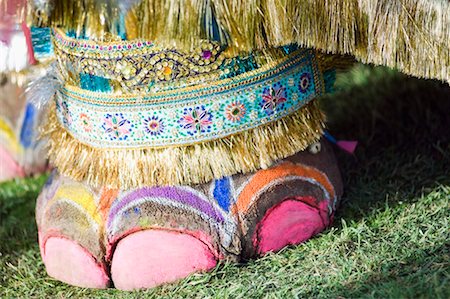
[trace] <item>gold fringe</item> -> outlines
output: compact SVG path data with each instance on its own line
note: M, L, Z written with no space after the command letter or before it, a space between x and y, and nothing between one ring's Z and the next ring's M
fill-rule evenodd
M229 46L228 53L235 54L239 52L294 43L332 53L354 55L360 62L391 66L403 72L420 77L435 78L450 82L450 2L445 0L248 0L143 0L130 11L136 16L127 19L127 27L134 27L129 21L134 19L137 37L152 39L165 46L176 47L185 51L190 51L203 39L210 39L214 36L213 19L217 20L216 36L223 43ZM114 25L118 15L117 0L72 0L70 1L54 1L54 9L51 15L33 14L36 23L75 29L79 31L84 25L94 37L105 36L106 32L114 33Z
M50 162L63 174L79 181L85 181L93 186L125 189L129 189L143 186L162 185L179 185L204 183L223 176L251 172L261 168L267 168L280 159L285 158L305 149L308 145L319 140L324 128L324 116L314 100L298 111L282 119L263 126L224 138L188 146L161 148L133 149L112 149L96 148L83 144L70 135L59 123L56 117L55 106L51 109L48 121L43 131L43 136L49 139L48 143Z

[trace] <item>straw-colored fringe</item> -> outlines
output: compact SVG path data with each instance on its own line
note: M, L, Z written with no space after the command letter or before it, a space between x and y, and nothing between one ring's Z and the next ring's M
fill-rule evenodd
M362 62L385 65L397 68L406 73L420 77L435 78L450 82L450 2L445 0L251 0L143 0L128 13L136 15L127 19L129 28L133 27L137 28L136 36L148 39L189 51L202 39L212 39L214 15L218 24L216 32L221 42L230 46L229 53L294 43L328 52L353 55ZM53 13L46 23L52 25L59 25L79 30L80 26L86 26L94 37L105 36L104 32L114 32L114 21L117 11L112 0L74 0L70 1L56 1ZM106 20L103 24L97 20ZM46 20L42 17L36 20Z
M49 137L49 155L51 163L63 174L79 181L87 181L90 185L126 189L135 188L140 186L194 184L207 182L213 179L238 173L245 173L268 167L278 160L292 155L305 149L309 145L320 138L324 125L324 116L321 112L315 100L298 111L282 119L260 127L221 139L186 146L161 148L127 149L113 149L95 148L81 143L69 134L57 121L54 106L49 114L49 120L43 131L43 137Z

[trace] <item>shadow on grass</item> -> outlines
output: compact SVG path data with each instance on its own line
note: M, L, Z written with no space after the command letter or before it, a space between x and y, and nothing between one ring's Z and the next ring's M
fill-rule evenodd
M410 78L382 67L373 69L367 66L358 66L353 71L337 78L337 92L332 96L323 99L321 103L329 118L329 127L332 134L341 139L355 139L361 142L354 158L342 152L337 153L344 180L345 194L337 214L338 218L357 220L371 212L387 205L392 205L417 198L426 191L440 185L450 185L450 86L435 81Z

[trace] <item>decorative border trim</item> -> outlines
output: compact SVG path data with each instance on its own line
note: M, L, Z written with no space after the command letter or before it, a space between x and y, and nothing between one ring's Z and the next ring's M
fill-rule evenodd
M213 75L216 80L223 72L220 68L225 58L222 47L215 43L205 41L200 43L198 47L189 52L185 52L172 48L163 48L151 41L140 40L124 41L99 42L83 39L70 38L58 29L52 31L55 51L60 58L59 63L63 73L75 84L85 80L86 75L96 77L107 83L104 88L111 89L119 87L127 92L134 90L146 90L154 84L160 82L171 82L175 79L196 82L200 82ZM72 71L65 73L65 68Z
M48 150L50 161L61 173L78 181L86 181L88 185L124 189L129 189L143 186L193 184L205 183L213 179L240 173L246 173L269 167L281 159L291 156L320 139L323 133L324 121L324 116L319 109L317 101L311 101L299 110L278 120L235 135L197 144L182 146L155 148L150 147L136 148L96 148L81 142L75 138L62 127L56 117L54 105L50 111L48 121L43 130L43 136L49 139Z
M158 93L119 95L87 91L74 87L67 86L60 91L57 98L57 119L74 138L85 144L98 148L134 148L180 146L195 144L222 138L249 130L280 119L296 111L324 92L324 85L313 51L299 51L269 68L261 68L230 79L220 80L210 87L200 86Z

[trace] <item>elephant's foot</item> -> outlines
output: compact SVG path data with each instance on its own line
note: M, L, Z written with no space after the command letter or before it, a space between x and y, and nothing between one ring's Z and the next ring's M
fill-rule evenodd
M94 288L107 288L110 280L107 273L107 266L105 259L103 224L94 193L84 185L57 176L53 174L38 199L36 211L36 218L38 226L40 251L49 276L59 280L76 286Z
M149 187L125 191L101 189L95 190L81 183L76 183L66 178L57 176L47 184L38 201L37 215L43 259L50 276L75 285L89 287L105 287L110 283L120 289L127 290L152 287L184 278L193 273L211 270L222 259L237 261L280 249L288 245L301 243L319 233L330 224L337 200L342 191L339 173L332 153L328 145L322 144L321 152L313 154L307 151L282 161L274 167L251 174L234 176L195 186Z
M26 90L7 80L4 82L0 82L0 176L0 182L44 172L47 170L47 160L42 158L46 155L44 148L44 142L38 138L39 134L38 128L38 124L41 120L41 114L31 103L27 103L23 95Z

